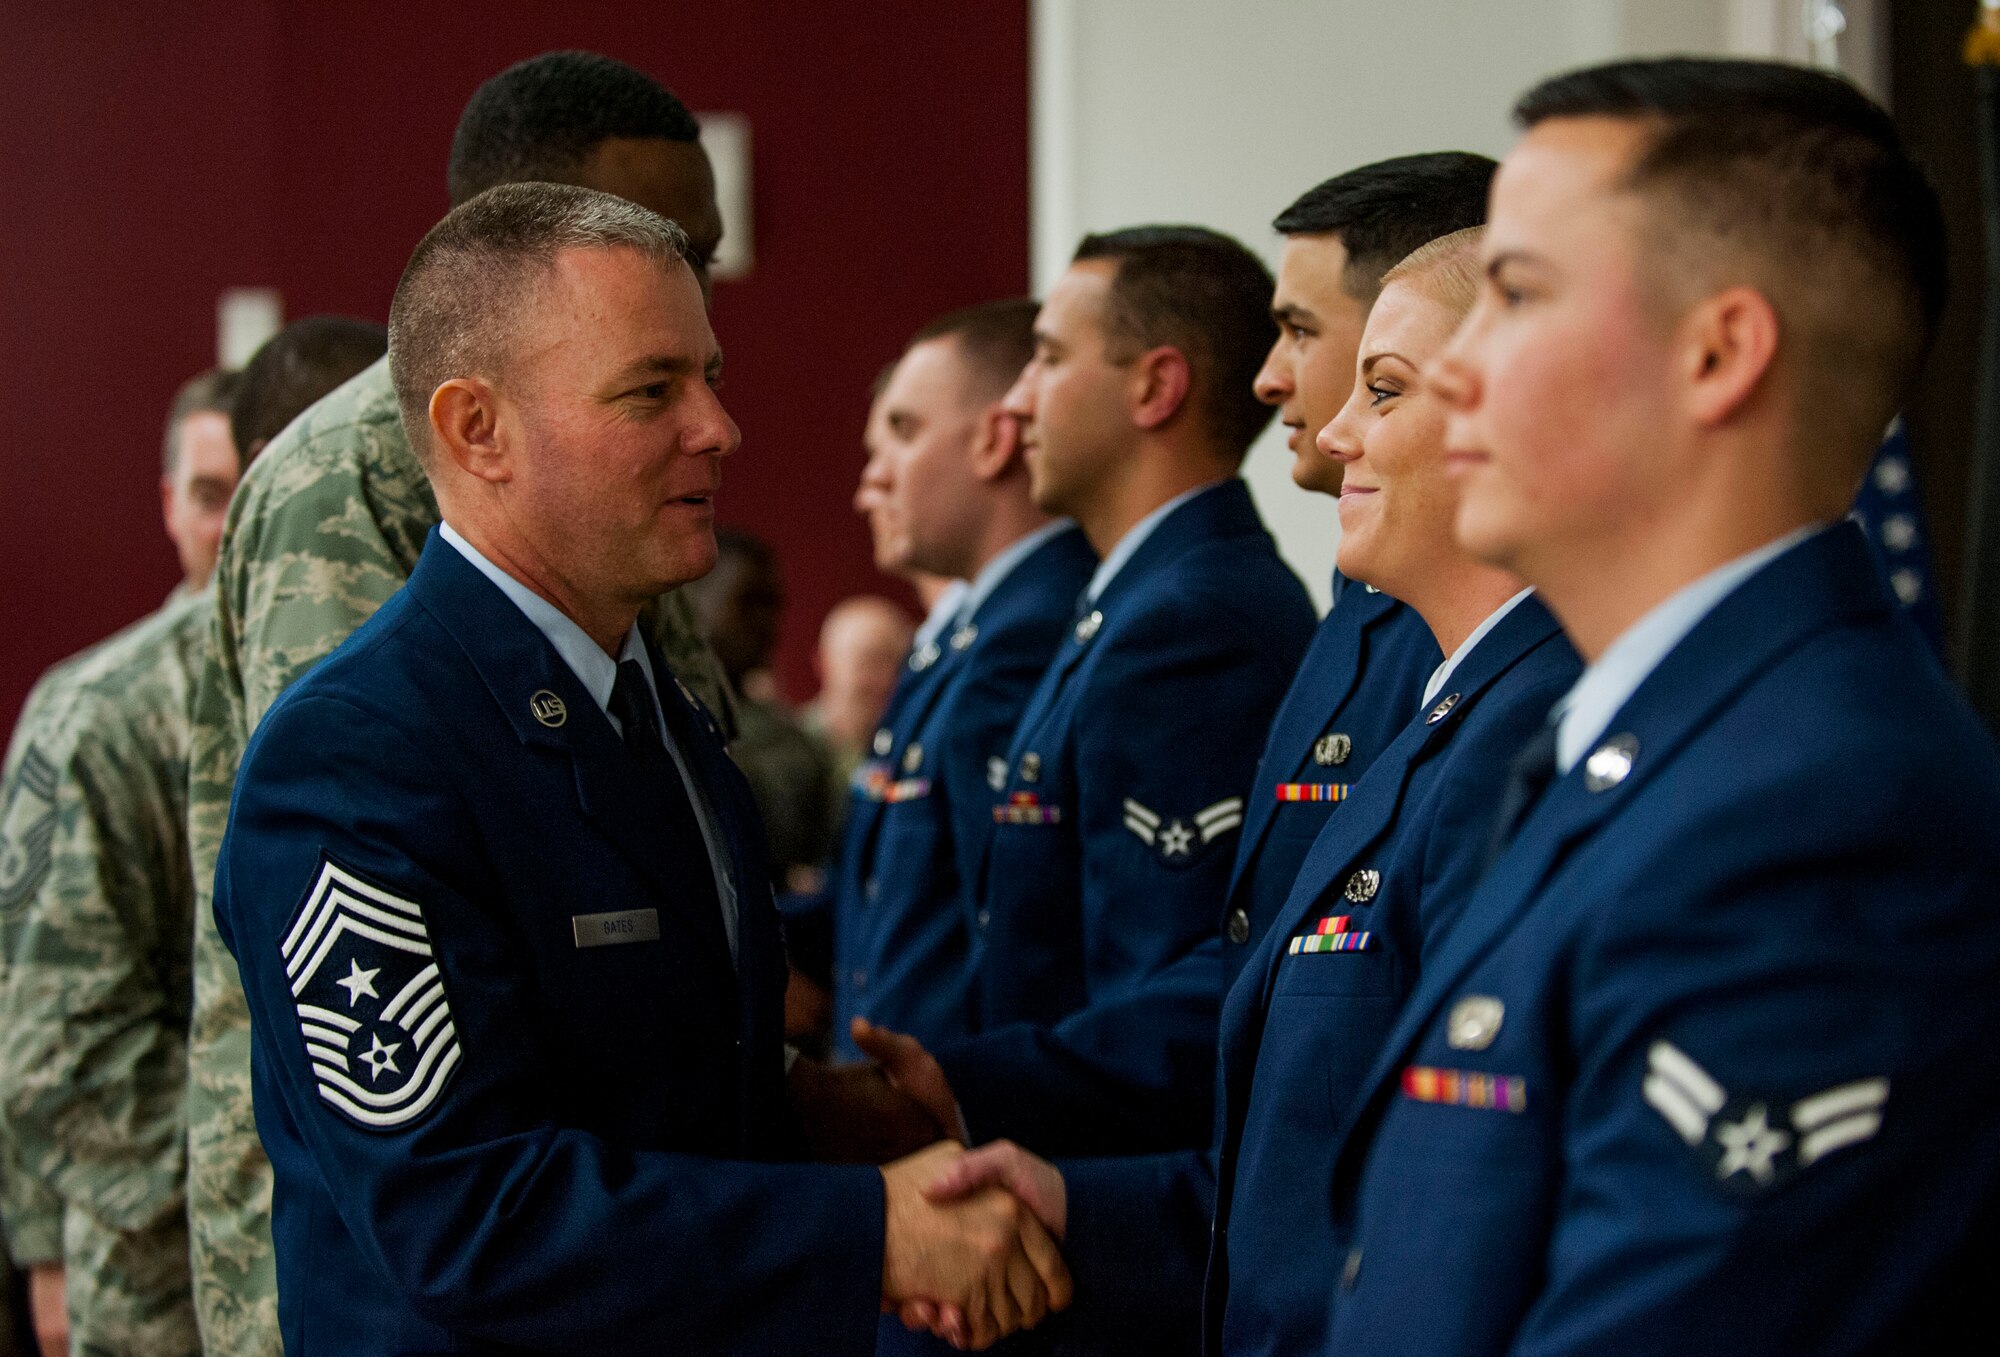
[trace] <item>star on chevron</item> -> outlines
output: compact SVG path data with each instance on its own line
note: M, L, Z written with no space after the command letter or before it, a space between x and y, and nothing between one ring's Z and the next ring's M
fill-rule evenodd
M381 998L372 981L381 968L364 969L359 967L358 959L350 958L350 975L334 982L347 990L349 997L348 1002L351 1009L363 996Z
M1767 1110L1761 1103L1750 1108L1740 1121L1719 1126L1714 1135L1724 1152L1717 1168L1717 1177L1725 1180L1740 1172L1748 1172L1759 1184L1768 1183L1774 1175L1773 1160L1791 1144L1790 1133L1769 1126Z
M1169 857L1183 856L1190 852L1193 842L1193 833L1185 823L1177 820L1172 822L1161 832L1159 841L1162 854Z
M371 1081L377 1081L384 1070L394 1073L401 1073L394 1059L395 1052L399 1050L402 1043L389 1043L384 1045L378 1032L371 1034L372 1047L358 1058L369 1065L371 1072Z

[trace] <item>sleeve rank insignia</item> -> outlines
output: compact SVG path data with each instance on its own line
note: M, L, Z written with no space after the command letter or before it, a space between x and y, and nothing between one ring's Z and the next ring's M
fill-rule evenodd
M1863 1078L1794 1101L1758 1096L1733 1096L1694 1060L1668 1041L1657 1041L1651 1046L1641 1095L1696 1154L1720 1186L1731 1191L1755 1193L1781 1184L1835 1151L1873 1138L1879 1131L1889 1092L1887 1078Z
M1176 817L1165 821L1157 812L1128 797L1123 804L1123 820L1125 827L1150 848L1168 865L1183 866L1192 862L1198 851L1223 834L1240 827L1243 821L1243 798L1232 796L1195 813L1191 820Z
M52 846L56 825L57 769L33 744L28 745L0 806L0 914L13 913L33 897L52 865Z
M420 906L367 881L323 856L321 869L280 946L308 1057L322 1099L367 1130L390 1131L415 1121L433 1107L461 1059L461 1049Z

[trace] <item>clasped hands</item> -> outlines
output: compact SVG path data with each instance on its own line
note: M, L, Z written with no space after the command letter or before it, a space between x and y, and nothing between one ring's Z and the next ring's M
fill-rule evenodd
M912 1329L926 1329L957 1348L982 1348L1068 1305L1071 1281L1057 1245L1067 1222L1062 1178L1053 1167L1004 1140L967 1152L954 1097L940 1067L915 1039L855 1020L853 1038L878 1064L826 1067L801 1059L793 1067L791 1086L814 1155L824 1161L881 1163L886 1205L882 1306Z

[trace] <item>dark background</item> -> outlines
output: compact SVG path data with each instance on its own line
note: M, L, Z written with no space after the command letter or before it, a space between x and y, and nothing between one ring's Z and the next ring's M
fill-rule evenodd
M215 360L217 294L231 285L279 288L289 317L340 311L382 321L408 250L446 209L445 162L457 116L476 85L511 62L558 46L598 49L652 72L697 111L741 111L751 121L755 270L715 289L716 328L729 356L725 399L745 438L726 470L720 519L765 535L779 550L791 599L781 642L780 681L794 698L811 695L811 644L826 609L856 591L910 596L872 570L865 530L849 509L870 383L911 332L941 310L1028 287L1028 6L1020 0L880 0L861 6L779 0L733 5L465 0L311 6L268 0L184 0L169 7L70 0L55 6L0 6L0 475L7 527L0 537L0 718L9 724L40 670L158 605L178 571L160 526L156 485L163 414L178 383Z

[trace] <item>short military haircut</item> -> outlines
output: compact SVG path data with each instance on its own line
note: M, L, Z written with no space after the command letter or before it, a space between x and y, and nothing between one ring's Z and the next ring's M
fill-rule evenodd
M1484 275L1479 255L1486 228L1476 225L1424 243L1385 273L1380 281L1383 290L1398 282L1406 283L1462 318L1469 314L1477 300Z
M1190 402L1201 412L1207 430L1223 452L1239 463L1274 412L1256 397L1252 383L1278 332L1269 312L1275 285L1271 273L1257 257L1233 238L1199 226L1154 225L1086 236L1074 256L1075 262L1108 261L1116 265L1105 320L1111 356L1123 360L1158 346L1174 347L1187 359L1192 375Z
M996 400L1006 393L1034 353L1033 326L1039 307L1031 297L991 301L953 311L930 322L914 335L905 351L925 342L948 338L956 339L969 368L976 374L980 386Z
M652 77L621 61L586 51L556 51L530 58L502 71L482 84L465 107L453 138L448 168L448 190L454 206L500 184L534 181L574 182L586 160L601 143L614 137L695 142L701 133L696 119L681 100Z
M687 260L688 238L676 224L643 207L592 189L548 183L524 183L499 186L453 209L418 245L398 284L390 311L388 357L405 427L413 449L428 466L430 454L429 401L439 385L456 377L495 378L504 373L509 342L518 319L531 307L563 251L582 249L633 249L664 269Z
M275 437L305 409L383 356L388 343L387 328L377 323L347 316L323 315L295 320L262 346L243 369L229 411L232 436L242 458L254 456L253 449Z
M1284 235L1335 235L1349 255L1342 286L1356 300L1370 304L1379 292L1384 272L1424 243L1484 222L1490 185L1498 163L1485 156L1463 152L1438 152L1401 156L1369 164L1328 179L1304 194L1274 220L1273 228Z
M1622 187L1657 203L1646 228L1667 264L1659 273L1709 286L1749 283L1767 297L1799 354L1809 409L1842 415L1844 432L1873 444L1901 402L1934 338L1947 293L1945 224L1937 196L1885 111L1841 77L1802 67L1760 61L1674 58L1611 63L1557 76L1532 89L1516 104L1515 120L1526 129L1552 119L1603 117L1640 123L1647 131Z
M180 427L188 417L202 413L217 413L227 417L239 378L237 370L211 369L191 378L179 388L171 404L164 431L162 464L163 474L171 478L177 469L180 455ZM239 443L237 450L240 459L243 451Z

